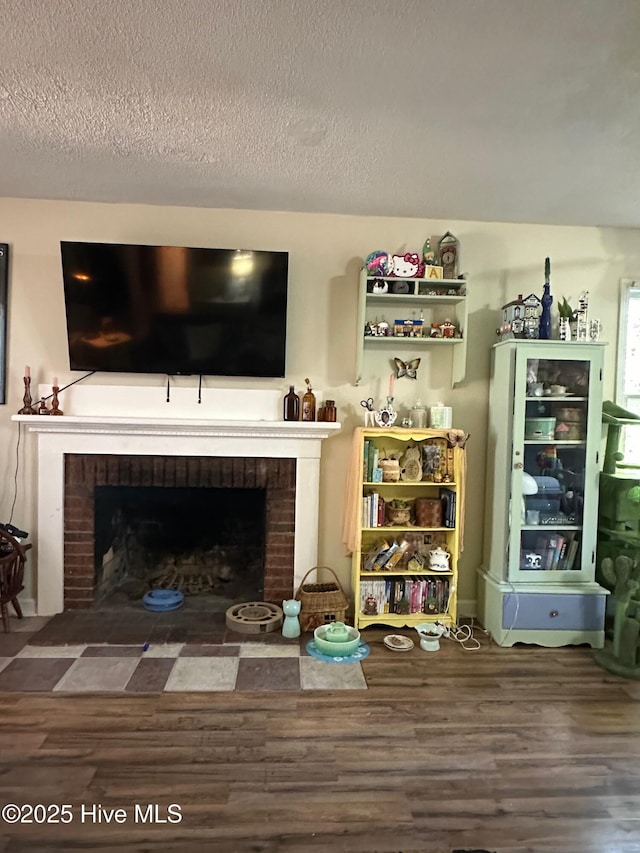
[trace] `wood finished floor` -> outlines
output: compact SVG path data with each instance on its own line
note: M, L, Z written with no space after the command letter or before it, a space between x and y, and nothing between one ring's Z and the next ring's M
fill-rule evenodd
M471 653L445 641L438 653L387 651L380 641L385 632L375 628L364 633L372 654L362 662L368 691L127 695L66 695L5 693L0 695L0 801L73 805L73 822L67 825L0 825L0 851L211 851L215 853L326 853L438 853L481 849L508 853L639 853L640 845L640 684L613 676L594 663L590 649L497 648L484 638L482 651ZM181 805L181 824L136 824L134 804ZM120 825L80 821L80 807L124 808L127 822Z

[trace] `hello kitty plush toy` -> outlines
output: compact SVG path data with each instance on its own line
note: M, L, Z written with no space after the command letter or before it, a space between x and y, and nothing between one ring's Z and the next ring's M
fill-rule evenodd
M417 253L407 253L403 255L392 255L392 275L397 277L408 278L422 277L424 268Z

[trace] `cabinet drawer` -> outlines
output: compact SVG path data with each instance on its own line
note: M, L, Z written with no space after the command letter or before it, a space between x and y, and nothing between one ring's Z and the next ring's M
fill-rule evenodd
M530 593L519 594L511 592L504 595L503 603L502 624L503 629L530 630L574 630L597 631L603 629L604 623L606 595L591 594L587 595L576 594Z

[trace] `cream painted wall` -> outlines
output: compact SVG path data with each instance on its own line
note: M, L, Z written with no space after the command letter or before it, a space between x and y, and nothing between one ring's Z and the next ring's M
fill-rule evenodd
M574 300L584 289L590 292L590 315L602 318L605 340L611 341L606 357L605 396L613 396L619 279L640 276L640 234L634 230L402 219L7 199L0 199L1 242L10 243L11 263L9 301L7 404L0 407L0 521L12 520L30 531L37 551L33 437L23 435L16 455L18 428L10 419L22 404L24 365L31 365L34 385L58 375L61 386L80 376L68 370L59 240L72 240L285 250L290 253L290 279L287 377L284 381L206 380L209 387L280 388L284 395L290 382L301 388L307 375L320 395L335 400L343 430L324 444L321 477L320 562L334 567L347 587L351 565L341 541L345 475L353 428L361 423L360 399L371 395L379 401L386 392L393 353L365 358L364 382L358 387L353 386L355 355L358 270L364 257L372 250L421 250L425 237L451 230L461 242L461 268L470 276L467 380L453 391L449 386L449 354L440 350L431 357L423 351L417 382L406 379L396 382L396 404L410 408L418 396L429 404L441 399L454 409L454 426L469 431L467 521L459 596L464 603L476 600L476 570L482 555L485 452L490 348L494 341L500 306L520 293L541 292L545 256L552 259L552 294ZM100 374L86 381L98 384L160 384L157 377ZM196 379L182 378L178 383L196 388ZM33 595L30 575L25 595Z

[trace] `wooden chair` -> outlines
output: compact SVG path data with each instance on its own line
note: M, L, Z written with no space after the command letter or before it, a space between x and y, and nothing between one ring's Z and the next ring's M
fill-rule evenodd
M17 597L24 588L23 584L24 568L26 561L26 552L31 548L31 544L23 545L7 532L0 528L0 609L5 634L10 631L8 604L11 603L19 619L22 619L23 615Z

